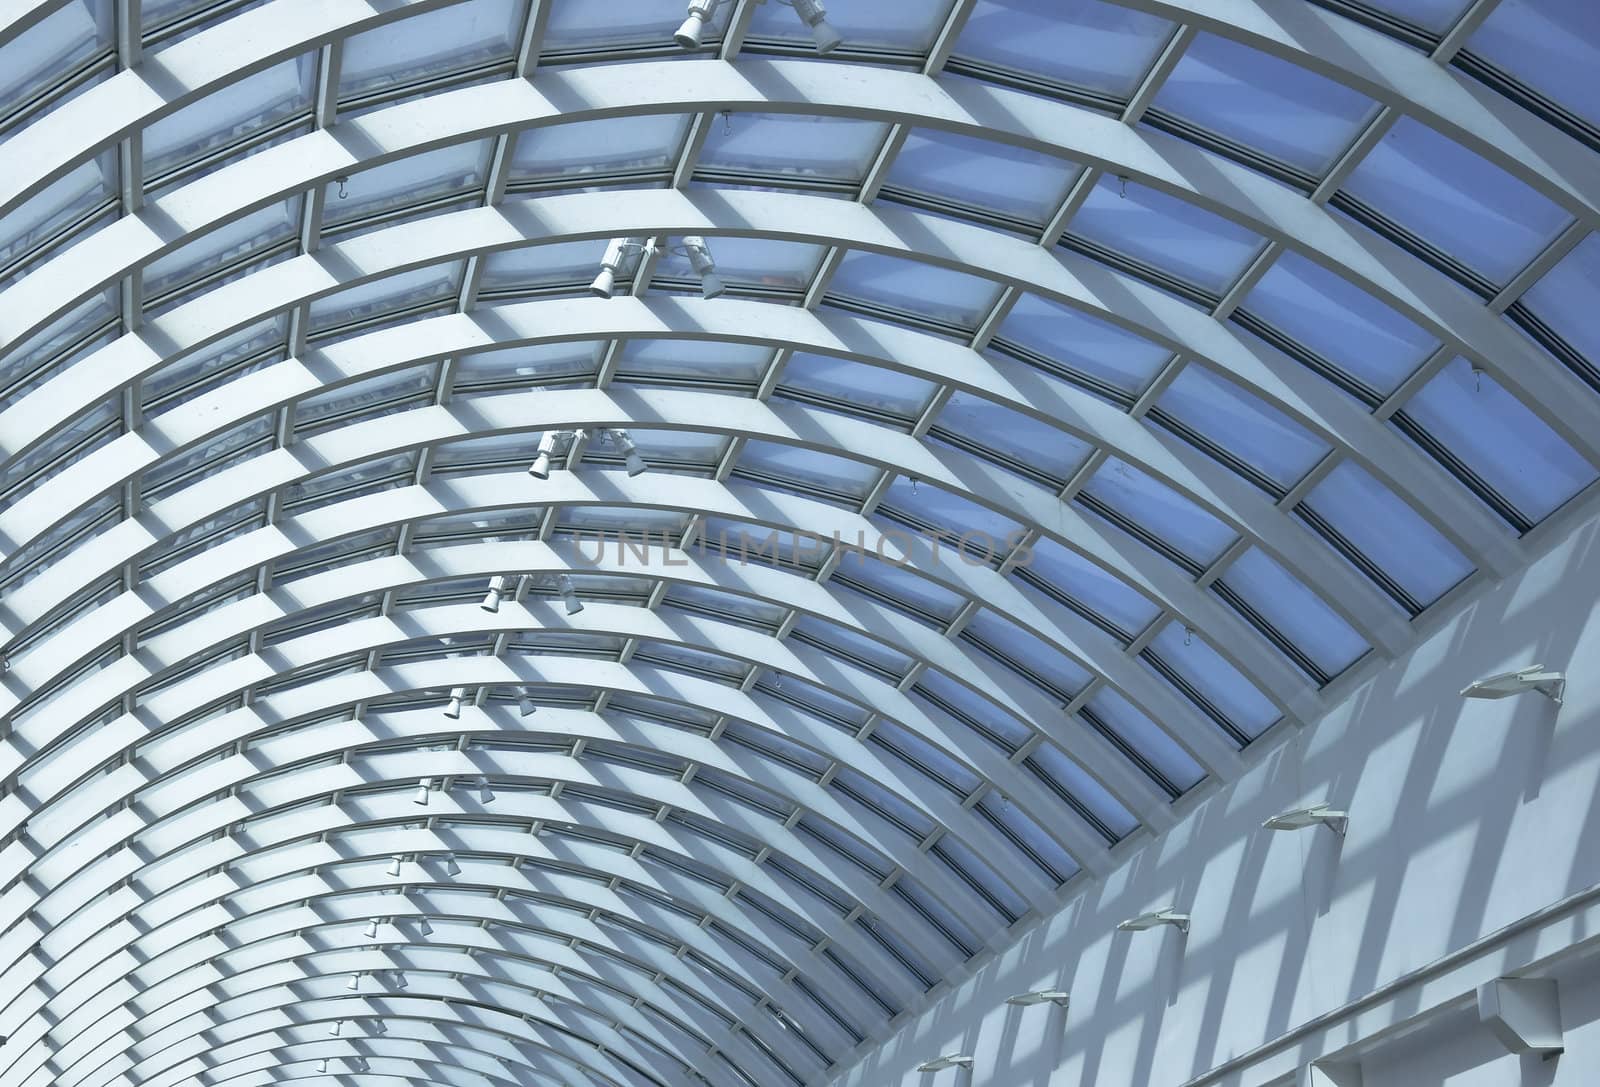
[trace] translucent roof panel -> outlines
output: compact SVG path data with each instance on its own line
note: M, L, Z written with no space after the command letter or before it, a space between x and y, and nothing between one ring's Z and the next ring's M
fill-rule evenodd
M340 99L400 85L448 71L509 61L515 54L529 0L467 0L447 8L406 19L350 37L343 47L340 69Z
M980 320L992 309L1000 290L995 283L967 274L904 258L854 251L846 255L830 283L830 296L866 305L876 312L885 310L905 312L925 320L937 328L954 331L975 329Z
M581 186L593 178L635 175L643 177L670 167L689 127L688 115L658 114L620 117L532 128L518 135L511 170L511 185L560 182Z
M710 126L699 160L699 170L793 178L792 183L816 182L860 182L888 134L889 126L881 122L835 117L740 112L717 117Z
M69 0L17 36L0 45L0 99L0 110L9 113L14 105L26 102L61 78L110 48L114 29L112 0ZM23 114L29 120L38 114Z
M1025 149L929 129L919 129L909 133L888 174L886 185L892 190L923 196L956 208L980 208L1041 226L1055 213L1081 168L1078 164Z
M996 338L1000 346L1015 345L1057 372L1080 377L1080 382L1116 394L1134 395L1143 390L1171 356L1170 351L1100 319L1039 296L1027 292L1018 299L999 328Z
M1167 20L1095 0L978 0L955 47L955 57L1021 73L1041 76L1053 82L1118 98L1129 96L1175 28Z
M1600 92L1592 75L1600 60L1600 10L1585 0L1501 0L1467 40L1466 49L1592 124L1600 124Z
M1164 417L1171 416L1179 430L1202 440L1202 448L1234 461L1235 469L1283 489L1292 486L1330 450L1327 443L1259 397L1203 367L1189 366L1182 371L1158 401Z

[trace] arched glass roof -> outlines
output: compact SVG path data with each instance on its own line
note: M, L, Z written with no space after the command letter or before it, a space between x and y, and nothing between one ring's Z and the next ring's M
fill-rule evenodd
M1600 343L1591 314L1600 266L1600 14L1584 0L829 0L825 20L843 43L820 57L804 0L14 0L0 15L0 619L6 666L0 734L0 1087L265 1083L311 1077L683 1087L819 1083L1025 920L1050 912L1174 820L1174 801L1237 772L1257 736L1317 716L1350 670L1400 654L1460 586L1521 567L1528 535L1594 483L1600 461ZM699 46L673 41L684 15L709 7Z

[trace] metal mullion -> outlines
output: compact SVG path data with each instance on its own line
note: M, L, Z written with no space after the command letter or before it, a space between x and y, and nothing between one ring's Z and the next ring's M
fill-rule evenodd
M736 5L724 31L718 51L718 59L724 61L735 61L742 50L756 6L762 0L736 0Z
M922 67L922 74L935 77L942 72L976 5L976 0L952 0L949 12L943 25L934 40Z
M909 128L903 124L895 123L878 150L862 181L857 196L857 201L862 204L870 204L876 199L909 134Z
M1477 0L1461 15L1432 51L1430 57L1441 65L1447 65L1464 46L1467 41L1499 5L1500 0Z
M550 12L555 0L530 0L530 5L522 29L515 64L515 74L517 78L526 78L532 74L538 66Z

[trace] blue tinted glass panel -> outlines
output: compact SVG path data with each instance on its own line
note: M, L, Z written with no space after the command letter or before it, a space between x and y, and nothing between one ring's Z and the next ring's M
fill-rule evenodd
M380 90L388 86L401 85L439 73L506 62L514 57L528 0L468 0L437 11L410 16L346 39L340 69L340 98Z
M1596 478L1596 470L1519 400L1499 386L1488 373L1475 374L1465 360L1458 358L1450 363L1403 407L1404 413L1418 422L1529 519L1539 521Z
M1034 682L1063 703L1068 701L1087 686L1092 678L1091 673L1078 663L1028 631L988 610L981 610L966 627L966 633L1000 658L1032 678Z
M1600 83L1594 76L1600 65L1600 8L1590 0L1502 0L1468 41L1467 50L1493 63L1525 84L1593 124L1600 125Z
M869 304L908 312L944 324L973 328L992 308L999 291L996 283L970 275L907 259L852 250L842 261L830 284L829 295L859 300Z
M1165 195L1131 180L1125 186L1115 177L1106 177L1095 186L1068 227L1068 233L1138 261L1182 281L1219 295L1241 274L1264 242L1253 232L1176 197Z
M927 671L917 681L913 691L924 698L937 700L944 709L958 715L976 728L984 738L1009 752L1016 750L1033 734L1033 730L983 696L968 687L949 678L941 672Z
M1343 189L1498 285L1507 282L1542 250L1571 220L1565 212L1521 182L1455 142L1416 121L1403 117L1355 169Z
M1106 829L1114 839L1120 839L1137 828L1138 823L1131 813L1080 766L1062 752L1060 748L1047 741L1041 744L1029 755L1027 762L1036 772L1081 803Z
M818 397L839 401L896 417L909 423L917 418L937 387L925 380L867 364L806 353L795 353L786 364L779 390L803 401Z
M1344 278L1294 253L1283 253L1246 297L1241 308L1335 365L1381 395L1388 395L1430 355L1438 343L1431 335Z
M825 5L827 22L842 37L846 48L884 48L925 53L948 14L948 0L898 0L894 3L852 3L847 0L834 0ZM812 44L814 40L811 32L788 5L766 4L755 8L750 27L751 36Z
M51 83L110 48L113 31L113 20L110 0L71 0L21 34L0 46L0 114L5 113Z
M488 254L483 263L481 290L485 292L504 291L514 288L549 288L559 285L586 291L604 255L607 244L606 238L528 246Z
M1080 493L1094 500L1093 505L1105 507L1165 542L1201 567L1209 565L1234 541L1237 532L1170 487L1137 468L1115 457L1109 457L1085 484Z
M1362 637L1318 596L1258 549L1252 547L1231 564L1222 578L1222 583L1240 596L1247 606L1311 660L1320 671L1329 677L1337 675L1366 652L1369 647Z
M938 558L946 564L957 564L962 561L972 564L999 562L1011 549L1008 541L1019 540L1024 533L1019 523L941 488L898 476L886 492L880 509L886 514L896 514L900 520L925 527L930 546L935 535L940 542ZM880 527L885 531L900 531L898 525L885 524Z
M1424 29L1440 34L1450 29L1471 4L1472 0L1381 0L1374 6L1391 12Z
M608 0L604 3L565 0L551 5L545 32L544 49L549 54L607 49L630 45L673 45L671 35L684 19L686 6L679 0ZM719 18L708 22L705 38L707 43L717 40L727 20ZM693 55L675 50L666 57Z
M509 348L471 354L463 357L458 364L455 384L458 390L480 384L501 383L520 390L530 382L543 382L590 374L597 370L598 345L582 343L563 343Z
M1051 80L1121 98L1131 95L1176 27L1159 17L1092 0L979 0L955 46L955 56L1045 77Z
M758 476L774 478L804 489L816 489L827 493L863 497L880 474L877 468L857 461L797 446L788 446L762 441L750 441L745 447L739 461L738 471Z
M997 790L986 794L976 809L1002 828L1008 839L1031 861L1057 882L1063 882L1078 870L1076 862L1040 824L1014 804L1002 793Z
M530 128L518 135L511 170L511 183L562 178L581 184L586 176L666 171L675 160L691 118L684 113L619 117Z
M771 356L771 349L760 346L710 341L654 340L635 340L627 344L620 359L618 377L624 379L659 379L663 378L747 383L752 384L760 380Z
M841 559L837 577L859 584L906 610L921 613L943 623L949 623L964 602L961 597L932 583L909 566L898 567L887 561L880 561L872 557L872 549L876 541L869 539L865 541L867 553L866 558L847 551ZM849 546L857 542L846 537L845 544Z
M458 286L460 265L453 263L422 268L381 278L368 283L342 290L312 303L310 312L312 329L323 329L330 326L367 318L426 301L442 301L453 297Z
M1055 212L1081 167L1076 163L1023 148L930 129L915 129L908 135L888 174L887 186L992 211L1041 225Z
M1064 484L1091 453L1091 445L1046 422L968 393L953 393L935 423L935 428L971 443L1013 460Z
M1158 401L1161 410L1285 489L1293 485L1330 450L1327 443L1238 385L1198 365L1188 365Z
M716 265L716 272L728 285L745 287L753 290L799 292L813 279L825 252L823 246L758 238L732 237L711 237L704 239ZM700 281L678 239L672 239L658 266L657 278L674 277L694 284L698 293Z
M171 168L217 148L236 144L250 133L265 129L296 113L309 112L312 83L316 69L314 54L306 54L226 85L144 129L143 149L145 178L153 178Z
M1132 396L1142 390L1172 355L1168 349L1080 311L1031 293L1020 296L999 328L997 340L1017 346Z
M1164 627L1151 644L1150 650L1185 683L1191 692L1245 734L1253 738L1261 734L1281 716L1277 708L1200 635L1186 629L1181 623L1173 622Z
M31 252L100 208L109 207L116 197L119 174L115 154L107 152L81 164L6 214L0 221L0 270L18 261L18 267L11 272L13 276L21 271L21 261Z
M1153 106L1319 177L1353 140L1377 106L1370 98L1294 64L1208 33L1198 34L1155 98Z
M1086 702L1086 708L1102 724L1118 737L1180 791L1187 791L1204 777L1204 770L1171 736L1118 692L1104 685Z
M1596 320L1595 303L1600 297L1600 235L1591 234L1521 297L1522 304L1596 366L1600 366L1600 321Z
M699 168L770 174L778 173L822 180L859 182L887 136L889 125L879 122L818 116L738 113L712 124L699 160Z
M296 197L284 202L268 206L225 225L177 248L150 264L145 273L145 290L147 297L154 298L175 287L193 280L214 270L246 259L253 253L258 253L296 238L300 222L300 199Z
M1114 575L1053 540L1041 539L1032 545L1031 554L1011 577L1022 577L1031 583L1045 585L1052 593L1065 596L1085 611L1102 618L1131 638L1144 629L1160 613L1157 605Z
M490 141L475 141L410 156L354 174L343 182L329 182L325 192L325 215L329 223L338 223L421 202L448 194L468 192L478 189L484 184L484 170L490 146Z
M1343 460L1305 497L1304 504L1422 605L1431 603L1474 570L1470 562L1410 505L1355 464Z

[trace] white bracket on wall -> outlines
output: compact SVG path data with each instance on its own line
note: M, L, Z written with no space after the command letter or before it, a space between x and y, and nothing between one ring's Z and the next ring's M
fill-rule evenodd
M1461 696L1469 698L1496 700L1535 690L1548 697L1558 705L1562 704L1565 682L1564 673L1548 670L1542 665L1536 665L1491 676L1479 680L1462 689Z
M1477 994L1479 1018L1511 1053L1551 1056L1561 1053L1564 1047L1557 982L1552 979L1498 978L1479 987Z

